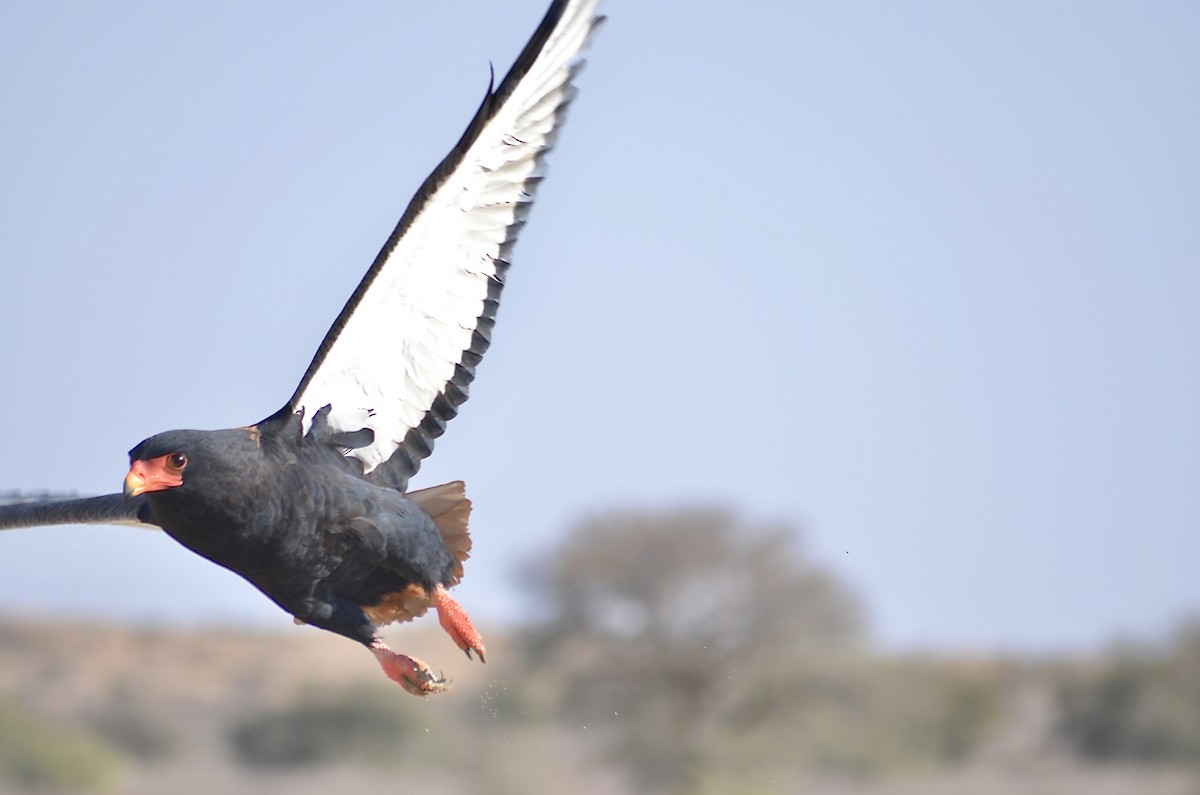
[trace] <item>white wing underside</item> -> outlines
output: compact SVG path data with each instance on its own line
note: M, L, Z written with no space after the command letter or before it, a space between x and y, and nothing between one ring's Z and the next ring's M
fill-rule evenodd
M390 252L381 256L382 265L292 403L292 410L303 413L305 433L318 409L331 405L328 421L332 431L355 431L368 427L374 434L371 444L348 451L370 472L393 455L410 431L419 426L481 335L486 348L491 319L484 307L503 277L504 259L527 212L542 169L541 155L550 147L574 90L571 81L578 68L579 54L599 21L595 13L599 0L570 2L531 66L467 148L458 165L428 197Z

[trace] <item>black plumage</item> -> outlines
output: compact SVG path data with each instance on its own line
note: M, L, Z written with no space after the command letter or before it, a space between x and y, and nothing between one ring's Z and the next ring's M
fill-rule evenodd
M184 483L178 487L145 493L150 520L190 550L241 575L299 620L370 645L377 630L361 611L414 584L429 593L458 583L453 571L457 562L431 517L400 491L366 482L318 420L304 437L296 415L281 415L252 428L217 431L171 431L146 439L130 452L131 461L147 461L174 453L187 455Z

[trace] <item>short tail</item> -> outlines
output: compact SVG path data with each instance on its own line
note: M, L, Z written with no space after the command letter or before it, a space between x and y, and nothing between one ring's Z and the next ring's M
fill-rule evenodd
M469 558L472 544L468 528L468 523L471 511L471 503L465 494L465 484L461 480L411 492L404 495L416 503L434 522L455 559L450 587L459 583L464 575L463 562Z

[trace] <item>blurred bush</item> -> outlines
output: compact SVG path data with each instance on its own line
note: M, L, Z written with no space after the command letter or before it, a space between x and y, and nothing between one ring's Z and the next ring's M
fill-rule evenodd
M1163 649L1133 645L1116 651L1108 658L1083 670L1064 673L1059 684L1059 735L1083 758L1098 761L1124 760L1153 763L1170 762L1200 763L1200 619L1185 622Z
M0 778L22 789L78 792L104 789L115 782L120 766L120 758L96 738L82 731L57 729L37 719L11 700L0 696Z
M156 716L148 709L131 700L127 700L120 705L112 707L89 721L90 725L106 744L139 762L159 762L175 756L182 747L181 737L175 726L167 720Z
M405 739L415 730L415 719L392 690L382 694L374 687L359 687L336 693L307 694L283 708L272 710L238 722L230 731L229 738L237 760L248 767L275 768L306 766L347 760L386 763L398 757Z

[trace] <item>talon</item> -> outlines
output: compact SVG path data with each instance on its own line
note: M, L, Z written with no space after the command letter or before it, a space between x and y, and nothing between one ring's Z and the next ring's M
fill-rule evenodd
M376 639L369 647L387 676L402 686L406 692L418 696L424 696L449 690L452 686L451 682L438 674L425 663L419 659L396 653L384 644L382 640Z
M438 613L439 623L460 649L464 651L468 659L472 659L472 652L478 655L481 662L485 663L485 648L481 637L464 610L449 594L443 586L439 585L433 592L431 601Z

